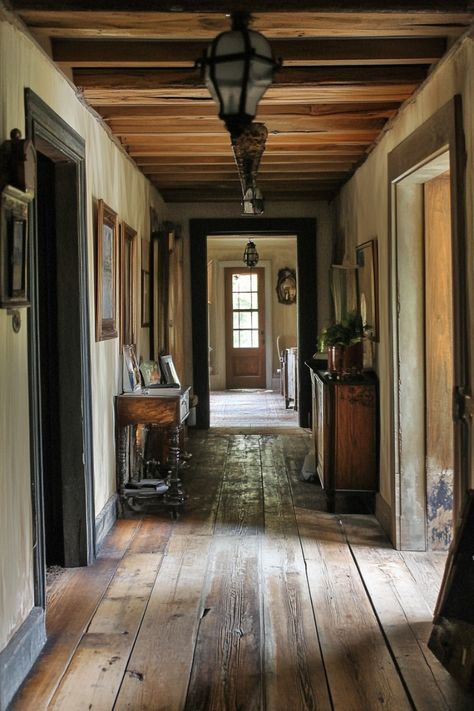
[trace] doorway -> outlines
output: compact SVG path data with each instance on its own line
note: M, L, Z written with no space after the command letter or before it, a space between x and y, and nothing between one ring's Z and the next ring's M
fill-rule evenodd
M34 551L35 573L35 605L45 607L45 564L75 566L91 564L95 556L95 525L93 487L89 304L85 184L85 145L83 139L29 89L25 93L27 134L33 141L37 154L37 183L33 217L30 221L30 284L31 306L28 323L30 403L30 436L32 456L33 505L35 530Z
M209 294L208 287L209 271L207 244L208 236L262 235L283 238L292 235L296 236L296 265L298 292L296 307L297 317L298 347L297 375L298 381L298 418L300 427L309 427L311 420L311 387L309 370L304 362L311 359L314 352L317 336L317 303L316 254L316 220L309 218L273 218L248 217L233 219L190 219L191 281L193 358L193 387L199 399L197 414L197 426L208 429L210 421L209 337L208 304Z
M225 272L225 322L226 344L226 389L247 388L264 388L266 384L265 351L265 288L264 269L256 267L251 270L246 268L226 267Z
M460 417L453 419L453 393L467 382L464 257L463 149L459 97L444 107L389 155L389 175L391 180L392 232L392 287L394 416L393 420L392 535L395 546L405 550L446 550L451 540L453 528L459 514L467 482L466 455L469 432L467 421Z

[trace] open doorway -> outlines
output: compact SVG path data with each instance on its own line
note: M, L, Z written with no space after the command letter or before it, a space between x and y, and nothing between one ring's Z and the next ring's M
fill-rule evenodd
M45 607L45 579L46 565L74 566L90 564L95 558L95 525L93 491L91 389L90 370L90 335L88 297L85 183L85 147L83 139L31 91L25 93L28 136L33 140L37 154L37 185L34 205L35 213L31 223L29 344L30 416L34 518L35 605Z
M392 179L392 297L394 334L393 371L394 395L394 435L392 493L393 537L396 547L406 550L447 550L451 541L466 486L466 424L453 417L453 393L466 382L464 283L463 197L462 172L462 133L459 128L459 107L455 101L448 104L389 155L389 174Z
M199 399L196 418L197 427L208 428L210 423L210 397L208 319L208 265L207 242L208 237L216 235L253 235L281 236L296 235L298 296L296 306L298 330L298 356L296 366L298 376L298 424L303 427L311 426L311 386L309 370L305 365L305 361L311 359L314 353L317 336L317 309L318 287L316 275L316 246L317 240L316 221L311 218L278 218L246 217L230 219L190 219L191 287L192 313L193 374L193 384L194 390Z
M209 236L207 240L209 380L210 392L210 426L245 427L298 426L297 399L286 401L281 381L281 354L276 342L282 349L292 345L296 365L298 333L296 299L282 301L277 290L278 275L283 269L296 271L297 253L295 236L255 234L251 238L255 241L259 256L258 265L250 269L243 264L242 257L248 237L243 235Z

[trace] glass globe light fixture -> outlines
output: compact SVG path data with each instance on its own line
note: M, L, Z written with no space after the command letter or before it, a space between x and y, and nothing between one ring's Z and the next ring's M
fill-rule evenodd
M196 61L201 66L205 83L213 98L219 106L219 118L225 122L228 132L234 137L239 136L252 121L256 114L258 102L272 81L274 71L282 63L274 60L269 42L261 33L248 29L249 13L237 12L232 14L232 30L219 34L213 41L202 58Z
M249 239L246 246L243 257L243 261L246 266L250 268L256 266L259 260L259 256L254 242Z

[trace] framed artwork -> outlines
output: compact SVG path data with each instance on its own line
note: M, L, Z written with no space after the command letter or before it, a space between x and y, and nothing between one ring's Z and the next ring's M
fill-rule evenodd
M365 333L367 337L374 341L379 341L378 294L378 266L377 243L377 239L372 239L356 247L356 263L358 267L357 274L359 308Z
M180 387L180 381L177 374L176 369L174 365L172 355L160 355L160 365L162 374L165 381L167 385Z
M102 201L98 200L96 255L96 342L117 337L117 333L116 276L117 247L118 237L118 227L117 214Z
M28 205L31 200L29 195L11 186L7 186L1 193L0 238L0 308L12 308L25 307L30 305L28 294L27 274L28 254Z
M150 258L150 242L142 238L141 245L141 327L150 327Z
M136 270L136 231L124 222L122 222L120 228L120 337L120 341L122 345L136 343L135 316L136 310L135 306L136 280L135 276Z
M123 388L124 392L135 392L141 390L141 383L140 372L137 359L134 345L122 345L123 359Z
M296 303L296 270L286 267L279 270L277 280L276 290L278 302L282 304L289 305Z

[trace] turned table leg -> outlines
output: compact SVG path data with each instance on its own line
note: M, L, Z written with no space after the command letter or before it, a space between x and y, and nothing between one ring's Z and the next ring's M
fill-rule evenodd
M169 434L169 452L167 465L171 471L167 480L168 490L164 495L164 500L165 504L173 508L173 514L177 516L177 510L183 506L185 499L185 494L182 488L179 476L180 456L180 436L181 426L170 427Z

